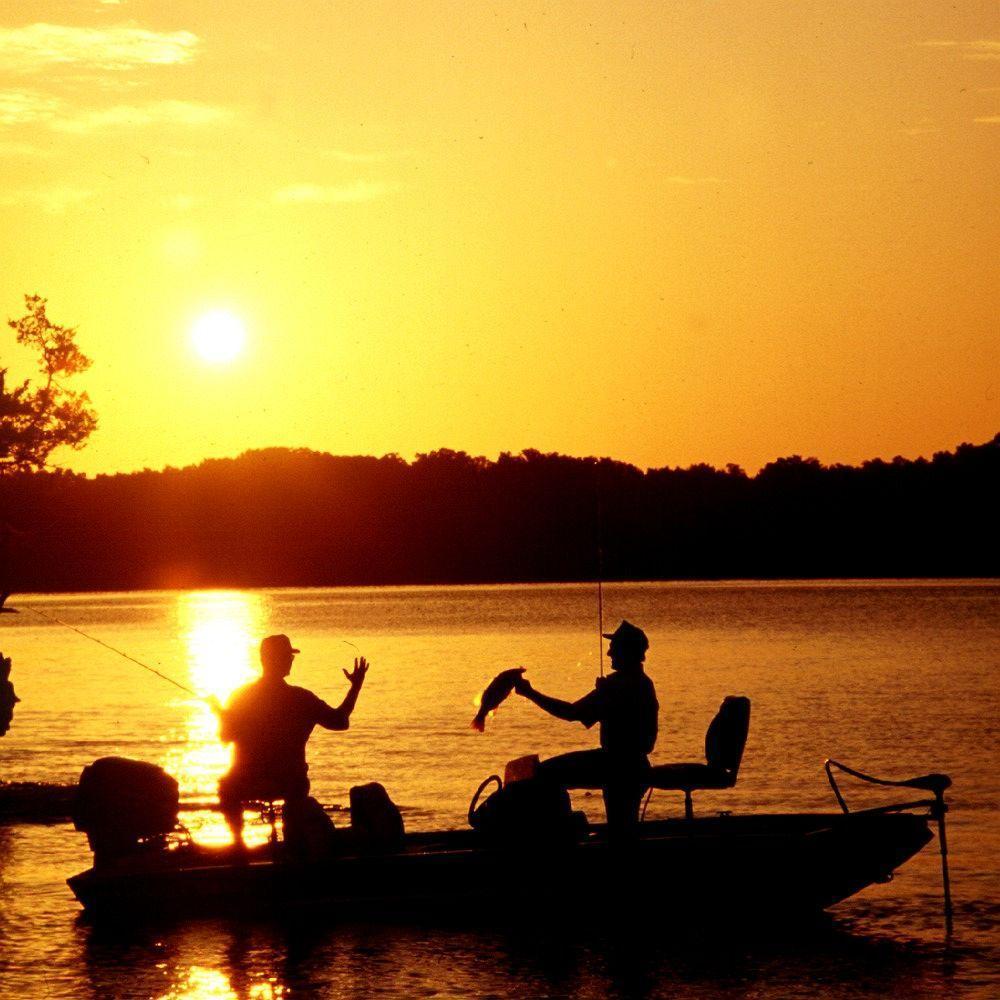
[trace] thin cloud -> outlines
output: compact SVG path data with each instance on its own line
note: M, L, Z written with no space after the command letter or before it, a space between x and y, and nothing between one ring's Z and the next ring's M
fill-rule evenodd
M230 119L233 113L225 108L201 103L172 100L153 101L140 104L120 104L103 108L75 109L59 99L30 90L0 90L0 126L41 125L58 132L81 134L113 128L144 127L155 125L170 126L201 127L219 124Z
M54 119L62 103L57 99L34 91L22 90L0 91L0 125L9 125L30 124Z
M899 133L914 137L936 133L941 131L933 118L922 118L912 125L900 128Z
M166 198L164 203L167 207L181 214L187 213L193 210L198 204L198 200L195 196L187 194L175 194Z
M48 157L53 155L53 150L39 146L33 143L10 140L0 140L0 157Z
M94 195L93 191L66 186L56 186L56 187L11 193L0 197L0 205L11 207L19 207L39 208L47 214L56 215L64 214L67 210L90 200Z
M99 70L83 70L85 71L54 74L48 78L58 84L64 91L77 87L87 87L91 92L100 91L112 94L125 94L137 92L148 87L148 83L132 75L112 74Z
M367 164L365 165L384 163L412 155L410 151L388 152L358 152L339 149L332 149L324 152L326 158L349 164Z
M1000 40L988 39L982 39L964 42L950 39L930 39L916 43L918 47L959 51L962 57L967 60L979 61L1000 60Z
M157 32L129 23L102 28L76 27L43 23L36 23L18 28L0 28L0 60L7 71L29 73L46 71L55 66L82 66L109 71L126 71L148 66L175 65L191 61L200 42L198 36L188 31Z
M671 175L665 178L667 183L682 186L709 185L718 185L726 183L725 179L712 176L701 177L697 176L681 175Z
M976 123L1000 124L1000 115L991 115L987 116L980 116L973 119Z
M1000 60L1000 40L978 40L968 44L968 50L965 54L965 58L976 60Z
M55 119L50 122L51 128L70 133L84 133L112 128L145 127L156 125L173 125L189 127L202 127L221 123L231 118L231 112L221 107L194 102L165 100L142 104L113 106L108 108L83 111Z
M327 186L312 184L301 184L289 186L276 192L273 199L280 204L319 204L358 203L376 200L394 190L394 186L379 182L359 179L348 184Z

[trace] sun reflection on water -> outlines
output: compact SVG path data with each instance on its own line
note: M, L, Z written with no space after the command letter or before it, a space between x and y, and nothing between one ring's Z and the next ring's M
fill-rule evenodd
M239 992L234 988L229 977L222 971L202 966L192 966L184 972L183 977L166 992L160 995L159 1000L234 1000L241 995L248 1000L277 1000L288 995L283 984L277 982L274 978L250 984L248 988Z
M220 971L194 966L187 970L183 980L176 984L166 993L161 996L160 1000L224 1000L235 999L237 995L231 987L228 977Z
M263 595L238 591L197 591L179 595L177 609L179 626L187 648L190 678L196 688L225 701L235 689L256 677L259 673L257 651L267 616Z
M195 591L178 594L176 609L178 631L185 648L190 686L201 693L214 696L224 704L234 691L259 675L258 645L264 634L269 611L265 595L238 591ZM179 782L182 796L215 800L219 778L229 766L231 750L218 740L218 718L206 702L193 700L186 705L187 710L177 747L166 755L163 765ZM229 838L224 824L217 814L207 814L195 825L199 841L226 842Z

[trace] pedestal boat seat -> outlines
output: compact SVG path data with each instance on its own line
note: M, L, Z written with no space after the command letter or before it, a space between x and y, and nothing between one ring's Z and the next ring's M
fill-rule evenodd
M683 791L685 795L685 819L693 819L692 792L696 790L730 788L735 786L749 730L750 712L750 699L743 696L726 696L709 726L705 738L705 763L689 762L654 765L650 770L649 785L654 789Z

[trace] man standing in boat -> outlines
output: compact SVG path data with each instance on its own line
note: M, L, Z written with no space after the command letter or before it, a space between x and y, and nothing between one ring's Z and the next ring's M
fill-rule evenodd
M515 690L549 714L567 721L578 721L588 728L600 723L600 749L567 753L542 762L538 767L537 777L567 788L601 788L610 832L615 839L628 839L637 829L639 804L648 784L648 754L654 749L658 728L658 703L653 682L644 671L643 666L649 643L644 631L627 621L622 621L615 632L603 634L610 642L607 654L611 662L612 674L598 679L594 690L575 702L563 701L537 692L523 676L515 682Z
M287 634L266 636L260 644L261 678L237 691L226 708L218 707L221 740L235 746L232 768L219 782L220 805L233 835L235 847L242 848L243 803L249 800L283 799L285 839L292 844L298 839L306 813L309 788L305 748L313 728L318 725L329 730L346 730L368 669L366 658L355 659L353 671L344 671L350 686L341 706L334 708L307 689L290 685L285 680L291 670L294 656L301 651L293 647Z

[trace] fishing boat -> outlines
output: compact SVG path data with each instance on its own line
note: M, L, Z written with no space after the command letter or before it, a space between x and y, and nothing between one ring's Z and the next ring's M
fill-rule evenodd
M937 823L944 865L947 917L950 924L944 822L947 775L929 775L903 781L884 781L829 760L826 771L841 807L839 813L738 815L721 814L642 822L637 836L623 843L609 836L605 824L588 824L579 814L554 837L545 824L522 823L518 835L500 836L478 824L480 789L470 808L471 829L406 834L393 847L368 843L345 830L324 857L296 858L278 839L235 857L233 849L166 843L161 839L101 863L67 881L89 916L155 920L168 915L283 914L316 907L326 916L348 918L436 914L464 919L475 913L571 911L601 905L621 905L620 913L641 912L645 900L660 900L657 911L665 922L684 920L697 911L718 922L796 916L820 911L884 880L933 839L932 825ZM870 782L915 790L923 796L915 800L850 812L832 773L836 768Z

